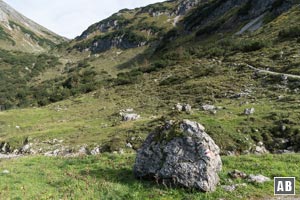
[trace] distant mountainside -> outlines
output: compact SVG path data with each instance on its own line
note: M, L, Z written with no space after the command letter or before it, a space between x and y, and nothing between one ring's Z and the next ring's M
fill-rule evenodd
M207 1L193 0L173 0L154 4L141 8L137 8L132 10L124 9L115 14L110 17L91 26L73 41L73 47L81 51L85 51L89 50L94 53L104 52L112 48L127 49L144 46L158 40L171 29L174 28L187 12L199 5L204 3Z
M18 12L3 1L1 0L0 3L0 48L10 50L17 50L29 52L43 51L44 50L54 46L59 43L66 40L66 39L52 32L38 24L29 19Z
M138 8L130 10L126 9L122 10L106 19L94 24L69 44L68 50L77 50L81 52L90 52L93 54L102 53L114 48L123 50L147 46L158 46L158 50L162 49L168 41L174 42L174 38L179 37L183 38L188 36L190 42L192 38L200 40L209 36L216 35L215 33L240 35L246 32L253 32L271 21L284 12L289 10L294 5L300 2L296 0L268 0L264 1L254 0L172 0L164 2L153 4L142 8Z

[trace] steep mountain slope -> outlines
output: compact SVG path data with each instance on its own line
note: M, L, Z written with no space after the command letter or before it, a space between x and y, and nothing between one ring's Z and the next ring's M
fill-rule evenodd
M73 43L75 43L74 47L81 51L88 50L94 53L98 53L106 51L114 47L121 49L128 49L143 46L156 41L172 28L176 26L177 22L190 10L200 4L202 4L202 1L196 0L186 0L182 1L175 0L150 5L143 8L139 8L131 10L126 9L122 10L108 18L91 26L78 37L76 39Z
M1 0L0 3L0 44L2 49L13 50L17 50L31 52L38 52L43 51L50 48L59 43L66 40L66 39L50 31L29 19L24 16L15 10L3 1Z

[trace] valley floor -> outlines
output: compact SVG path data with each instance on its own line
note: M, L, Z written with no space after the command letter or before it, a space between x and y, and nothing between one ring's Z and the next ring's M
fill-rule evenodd
M32 156L6 160L0 160L0 199L107 199L229 199L276 199L273 195L273 181L262 184L252 184L242 180L233 180L232 183L227 173L235 169L241 170L248 174L262 174L271 178L278 176L295 176L297 181L296 186L296 194L299 195L298 189L300 177L300 154L269 155L257 156L251 155L234 157L230 156L222 157L224 167L220 175L221 185L228 185L238 183L246 183L248 186L240 187L232 192L225 192L220 185L215 193L202 193L195 191L187 191L183 189L168 188L149 181L144 181L135 179L132 172L132 168L134 163L135 154L124 154L122 155L105 153L97 156L92 156L72 158L44 157L34 157Z

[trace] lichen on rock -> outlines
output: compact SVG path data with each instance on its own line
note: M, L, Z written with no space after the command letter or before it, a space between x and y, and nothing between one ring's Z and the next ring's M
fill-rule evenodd
M163 126L158 128L152 133L148 137L138 152L134 167L134 173L137 178L142 178L153 179L166 185L172 185L195 189L206 192L214 191L219 181L218 172L220 172L222 168L222 163L219 155L220 151L219 147L214 142L209 135L205 133L205 129L201 124L187 120L184 120L180 122L169 121Z

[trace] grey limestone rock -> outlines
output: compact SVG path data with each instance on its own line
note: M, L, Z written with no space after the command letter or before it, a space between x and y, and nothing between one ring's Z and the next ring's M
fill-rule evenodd
M220 151L219 147L215 143L209 135L205 132L205 128L199 123L187 120L184 120L178 123L170 121L150 134L142 146L138 151L134 167L134 173L137 178L142 178L153 179L164 184L182 186L180 187L193 188L205 192L214 191L219 181L218 171L219 173L222 168L222 163L219 155Z
M259 183L263 183L266 182L271 181L271 179L262 175L256 175L250 174L248 177L249 182Z

